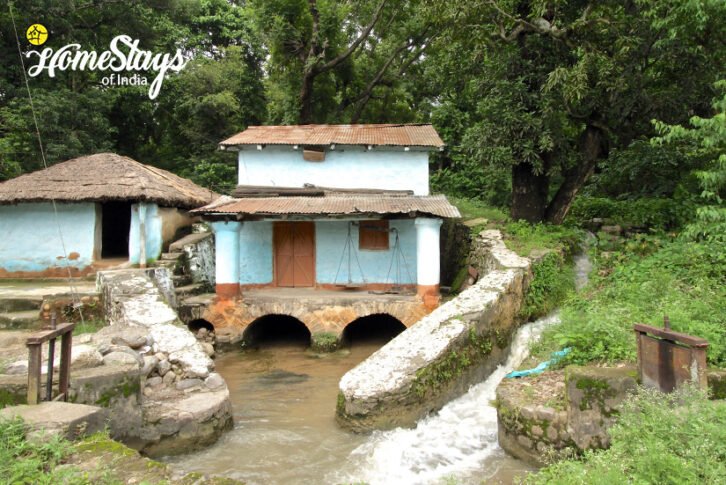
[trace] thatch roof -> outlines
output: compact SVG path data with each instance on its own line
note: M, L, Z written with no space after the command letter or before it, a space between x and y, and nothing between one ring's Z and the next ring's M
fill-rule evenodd
M219 196L215 193L201 187L188 180L161 169L142 164L130 158L111 153L102 153L74 159L0 183L0 205L14 204L28 202L40 202L53 200L61 202L146 201L169 207L192 208L207 204Z

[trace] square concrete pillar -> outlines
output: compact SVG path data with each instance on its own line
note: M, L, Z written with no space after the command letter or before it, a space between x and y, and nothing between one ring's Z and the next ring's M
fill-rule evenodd
M215 234L215 264L216 292L219 297L224 298L232 298L238 295L240 290L240 276L239 272L240 260L240 231L241 223L234 221L228 221L226 222L213 222L210 224Z

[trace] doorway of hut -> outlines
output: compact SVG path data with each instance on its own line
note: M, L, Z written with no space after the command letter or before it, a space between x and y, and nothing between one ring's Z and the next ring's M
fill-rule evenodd
M101 223L101 259L129 258L129 235L131 224L131 202L106 202L102 204Z
M312 287L315 283L315 227L313 222L307 221L303 222L275 222L273 229L274 265L276 287Z

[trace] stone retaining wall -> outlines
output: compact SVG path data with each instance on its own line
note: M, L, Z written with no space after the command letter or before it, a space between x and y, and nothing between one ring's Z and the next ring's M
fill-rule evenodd
M336 417L342 426L358 431L414 425L423 416L439 409L448 401L466 392L469 386L483 380L506 358L513 334L520 322L517 316L531 277L530 261L505 248L500 231L483 231L474 241L480 249L481 266L493 269L471 287L438 308L395 338L341 378Z
M567 448L580 451L595 448L606 448L609 444L608 428L613 424L618 412L618 408L629 392L636 389L635 369L631 367L614 368L582 367L571 366L564 372L548 372L535 378L506 379L497 387L498 437L500 446L511 455L540 467L546 463L549 456Z

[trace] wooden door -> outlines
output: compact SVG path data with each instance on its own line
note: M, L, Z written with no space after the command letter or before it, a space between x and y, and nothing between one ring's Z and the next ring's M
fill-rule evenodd
M275 260L275 277L276 285L282 287L310 287L315 285L315 231L313 222L276 222L274 226L273 237Z

